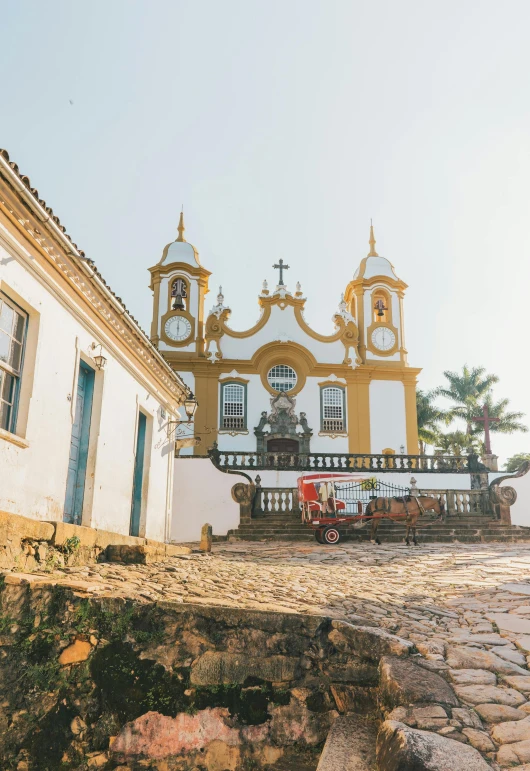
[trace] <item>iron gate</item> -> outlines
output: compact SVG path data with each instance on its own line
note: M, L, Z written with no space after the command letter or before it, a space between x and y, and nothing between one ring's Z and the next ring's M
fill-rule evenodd
M386 483L374 478L358 483L335 483L336 498L346 503L346 510L340 512L353 515L364 513L366 506L371 499L381 497L402 497L410 494L410 487L399 486Z

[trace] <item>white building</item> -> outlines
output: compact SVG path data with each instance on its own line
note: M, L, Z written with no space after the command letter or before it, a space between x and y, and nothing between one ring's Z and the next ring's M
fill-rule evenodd
M0 511L51 521L63 520L76 524L163 541L169 538L172 491L174 444L168 438L168 421L178 418L178 407L189 392L181 378L173 371L101 277L91 260L87 260L67 235L59 221L9 159L6 151L0 151Z

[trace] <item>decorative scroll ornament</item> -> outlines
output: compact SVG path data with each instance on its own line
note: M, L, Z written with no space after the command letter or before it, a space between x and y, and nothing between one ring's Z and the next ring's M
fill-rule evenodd
M222 286L219 287L219 292L217 296L217 304L210 310L210 315L215 315L219 320L224 311L228 311L231 312L231 309L227 306L224 305L224 296L222 290Z
M355 319L349 310L343 294L342 294L338 310L332 318L336 328L337 332L341 332L340 338L345 347L345 357L343 363L351 365L353 368L361 363L361 360L358 352L359 334L357 324ZM352 357L350 354L352 347L355 355Z
M490 489L490 497L493 503L495 503L507 506L512 506L517 499L517 493L513 487L509 486L502 487L496 486Z
M347 304L344 298L344 292L341 295L341 300L339 303L339 309L334 315L332 320L335 322L336 326L338 326L337 321L337 317L341 318L347 323L353 322L352 323L356 324L356 320L353 315L349 312Z
M517 492L512 486L501 487L500 484L505 480L518 478L524 476L530 469L530 461L524 461L517 471L513 474L504 475L493 480L489 486L489 492L491 503L508 506L512 506L517 499Z

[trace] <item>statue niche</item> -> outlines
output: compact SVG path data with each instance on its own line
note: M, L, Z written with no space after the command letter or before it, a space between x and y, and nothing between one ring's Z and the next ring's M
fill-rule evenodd
M293 454L298 453L305 454L310 452L310 440L313 434L308 425L305 412L301 412L299 418L294 411L296 402L294 398L284 393L280 393L271 399L271 411L268 415L266 411L262 412L259 424L254 430L257 440L257 452L283 452ZM297 433L297 426L301 426L302 431ZM268 424L270 431L264 430Z

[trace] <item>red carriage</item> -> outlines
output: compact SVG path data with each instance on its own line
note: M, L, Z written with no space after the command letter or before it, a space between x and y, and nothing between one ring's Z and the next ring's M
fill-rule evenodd
M347 501L341 498L341 484L355 483L364 484L369 488L372 480L365 476L355 474L329 473L315 473L304 475L297 480L299 501L302 512L302 520L314 529L316 539L319 543L336 544L340 539L340 533L337 527L340 523L353 522L360 522L364 519L363 512L363 505L361 501L356 502L357 513L351 513L347 512Z

